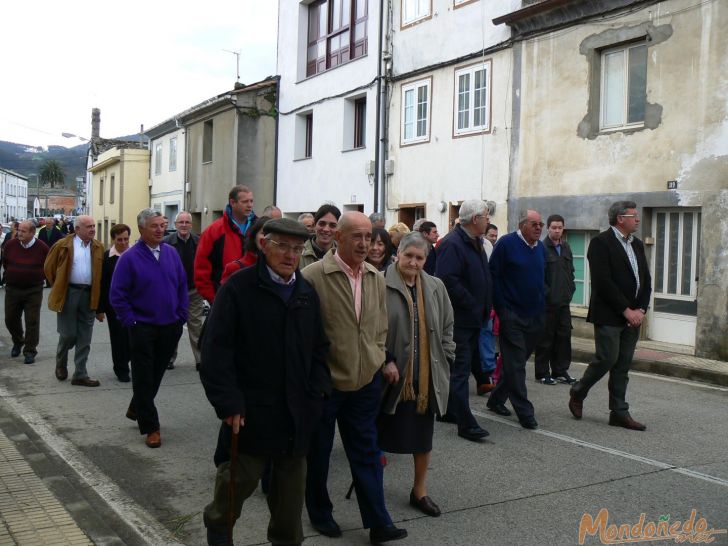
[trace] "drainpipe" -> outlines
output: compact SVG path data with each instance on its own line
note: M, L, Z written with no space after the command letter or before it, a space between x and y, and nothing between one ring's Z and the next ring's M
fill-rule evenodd
M385 112L384 103L386 96L386 87L382 85L383 72L382 67L382 59L383 53L382 49L384 29L383 27L384 15L384 8L385 0L380 0L379 15L378 61L377 84L376 113L376 133L375 138L376 142L375 153L375 168L374 191L373 212L380 212L380 196L383 192L384 184L384 167L383 120ZM383 98L383 91L385 95Z
M275 119L274 142L274 159L273 182L273 198L272 202L277 205L277 191L278 159L279 145L278 147L279 121L279 110L280 88L280 76L276 76L276 101L275 106L276 114Z

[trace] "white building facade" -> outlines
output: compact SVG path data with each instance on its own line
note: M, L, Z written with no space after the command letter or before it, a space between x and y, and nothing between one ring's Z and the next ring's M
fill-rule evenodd
M0 169L0 216L4 224L14 219L17 220L27 218L28 179L17 173L4 169Z
M385 192L387 224L400 221L410 225L422 216L436 223L441 233L446 233L457 216L460 203L467 199L481 199L495 202L494 224L505 223L508 188L511 106L511 57L507 42L509 30L491 24L494 17L520 5L519 0L395 0L392 4L392 60L386 158L389 173Z
M377 193L379 177L377 166L381 164L377 148L377 100L378 96L380 7L380 0L316 0L318 1L279 2L278 49L277 69L280 79L276 204L288 215L294 218L298 213L314 211L325 201L333 202L343 210L360 210L368 214L377 209L381 210L381 198Z
M185 130L172 118L152 128L145 133L150 139L149 147L151 155L149 178L150 194L150 207L159 211L168 217L171 226L177 213L184 209L185 173Z

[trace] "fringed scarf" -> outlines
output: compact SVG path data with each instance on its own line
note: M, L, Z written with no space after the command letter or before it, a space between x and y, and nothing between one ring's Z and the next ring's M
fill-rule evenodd
M425 305L420 274L418 274L415 281L415 290L417 299L419 356L418 393L415 393L413 381L414 365L414 350L410 351L405 372L405 381L401 397L402 401L416 400L416 410L417 414L423 414L427 411L429 400L430 366L430 359L429 340L425 312ZM412 343L414 343L414 307L412 297L398 267L396 268L405 287L404 291L408 307L410 320L410 330L412 334Z

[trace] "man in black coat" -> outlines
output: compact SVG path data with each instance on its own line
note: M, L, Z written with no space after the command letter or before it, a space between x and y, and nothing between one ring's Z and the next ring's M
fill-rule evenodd
M320 419L324 397L331 393L331 376L325 360L329 344L323 329L318 295L297 269L308 233L305 227L291 219L274 219L264 225L263 256L255 266L236 272L218 291L203 334L201 377L206 395L228 431L239 432L234 505L235 518L240 517L243 501L253 493L268 461L272 461L272 476L268 499L271 515L267 539L275 544L300 544L303 540L301 515L304 499L307 453L315 425ZM229 512L230 460L218 465L213 501L203 510L209 545L227 545L226 524Z
M568 374L572 356L571 337L572 326L570 308L570 303L575 291L575 272L571 248L563 238L565 222L561 215L553 214L548 217L546 224L547 236L544 240L546 301L544 328L535 350L535 379L545 385L554 385L558 382L572 385L577 381Z
M587 255L589 261L592 289L587 320L593 323L596 351L595 360L590 363L581 380L572 386L570 395L569 408L575 418L582 419L583 402L592 386L609 372L609 404L610 412L609 425L644 431L646 426L634 420L630 415L626 395L628 375L641 326L648 308L652 289L651 279L643 243L632 234L638 230L640 221L636 203L631 201L620 201L612 204L608 212L610 227L591 241Z
M457 423L459 436L476 442L490 434L479 425L472 413L469 403L469 376L472 371L479 386L487 382L481 365L478 340L481 328L488 321L492 306L492 285L488 261L483 245L482 238L489 223L489 210L486 202L481 200L467 200L462 203L459 213L460 222L442 241L437 251L436 274L444 283L454 310L454 340L456 344L456 356L451 368L450 389L447 413L440 420Z

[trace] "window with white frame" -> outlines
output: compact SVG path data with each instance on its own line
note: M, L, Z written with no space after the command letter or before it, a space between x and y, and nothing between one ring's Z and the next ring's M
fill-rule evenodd
M462 135L482 132L490 130L490 83L491 60L455 70L454 124L454 135Z
M402 26L411 24L417 21L430 16L431 10L431 0L402 0Z
M177 165L177 138L175 137L170 139L169 144L169 171L172 172L176 171Z
M430 99L431 79L427 79L411 83L402 86L402 98L401 102L402 118L402 144L408 144L420 142L429 140L430 110Z
M155 175L161 175L162 155L162 143L155 143Z
M644 125L646 100L647 45L642 41L616 48L607 49L601 52L601 75L600 128L604 130L635 127Z

